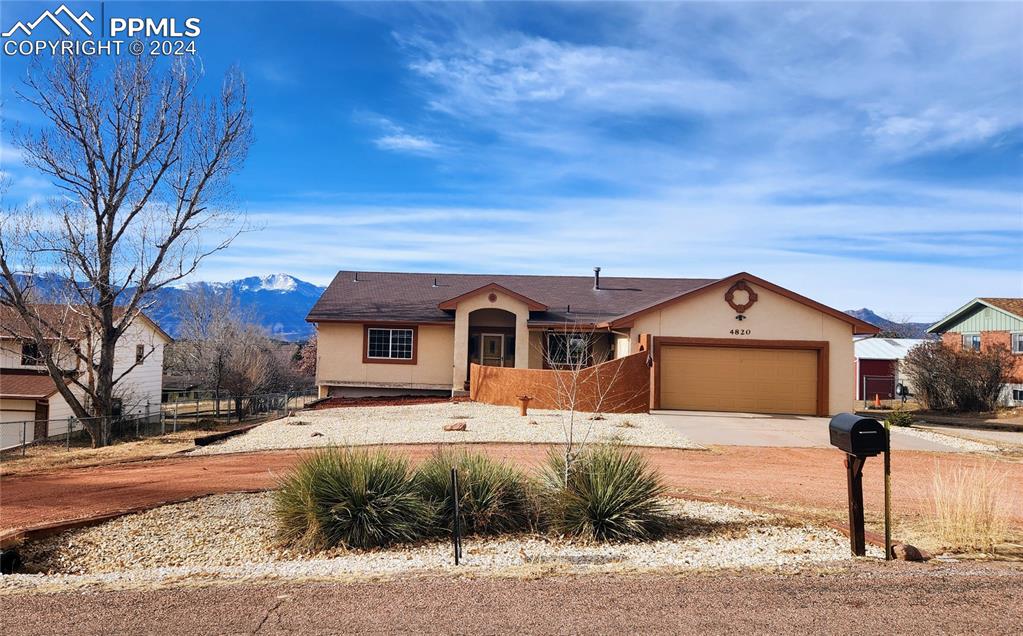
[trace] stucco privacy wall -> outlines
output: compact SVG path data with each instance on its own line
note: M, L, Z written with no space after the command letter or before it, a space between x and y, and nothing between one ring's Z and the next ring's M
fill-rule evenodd
M375 363L363 363L364 325L360 323L334 323L322 322L317 325L318 350L317 357L316 384L320 386L364 386L431 389L449 389L451 385L451 355L454 338L454 328L446 325L420 325L417 329L417 364Z
M575 407L577 411L590 412L597 410L616 413L634 413L645 412L649 409L650 375L646 351L581 370L576 380ZM475 401L498 405L518 405L518 397L524 395L532 396L531 407L546 409L562 409L568 406L565 391L559 391L558 386L572 386L571 371L502 368L472 364L471 369L470 398Z
M661 336L765 340L827 341L829 345L829 387L828 414L852 410L854 406L855 378L854 349L851 324L754 284L750 284L759 299L745 314L746 319L742 321L735 320L736 312L724 301L725 288L718 287L686 297L673 304L637 317L631 327L631 333ZM747 335L732 335L730 330L749 330Z

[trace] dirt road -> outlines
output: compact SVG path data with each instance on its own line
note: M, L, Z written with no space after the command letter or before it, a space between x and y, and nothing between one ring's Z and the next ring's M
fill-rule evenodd
M128 510L141 509L208 494L272 488L278 476L302 455L298 450L271 452L176 458L3 478L0 482L0 532ZM651 462L662 471L670 488L676 493L728 499L772 506L808 508L841 520L846 512L846 486L841 453L831 449L797 449L730 447L707 451L644 449ZM956 455L906 451L893 456L894 507L897 514L914 514L926 508L928 490L933 469L997 462L998 469L1005 472L1009 483L1023 483L1023 463L1004 462L974 455ZM548 448L539 445L490 444L473 446L495 456L528 466L542 462ZM881 460L868 461L865 470L866 507L875 516L882 507ZM432 444L389 447L419 460L434 450ZM1013 515L1015 523L1023 526L1023 498L1017 498Z
M856 634L869 633L929 634L940 633L1023 634L1023 573L1018 566L933 565L858 563L840 572L785 575L748 572L688 575L549 577L532 580L501 578L466 579L458 578L403 579L374 583L331 583L213 587L4 597L4 634L198 634L469 633L605 634L660 633Z

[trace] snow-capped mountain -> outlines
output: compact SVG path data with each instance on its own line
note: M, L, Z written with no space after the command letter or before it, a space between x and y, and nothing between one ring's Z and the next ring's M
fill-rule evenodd
M154 304L146 313L173 337L178 337L181 320L180 312L186 294L202 290L215 294L230 293L234 301L251 317L265 328L275 338L295 341L306 340L313 332L313 326L305 321L305 316L322 293L324 288L283 273L255 276L226 282L191 282L164 288L155 293ZM35 275L35 291L41 299L56 301L64 297L61 291L67 284L67 279L55 274L48 273Z
M176 335L180 319L178 314L184 294L201 290L216 294L229 293L235 302L271 333L274 337L287 340L304 340L312 334L314 328L304 320L312 306L323 292L324 288L283 273L277 273L264 276L253 276L226 282L192 282L159 291L157 305L149 312L172 335Z

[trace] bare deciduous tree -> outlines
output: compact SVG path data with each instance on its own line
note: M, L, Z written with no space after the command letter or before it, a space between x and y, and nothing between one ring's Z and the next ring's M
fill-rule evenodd
M166 365L169 372L189 377L197 381L201 388L212 392L216 398L224 397L235 398L235 407L240 417L241 401L237 398L258 393L291 390L301 383L291 367L288 345L273 341L266 333L264 329L252 321L228 292L218 293L200 289L187 294L179 309L180 329L178 340L168 348Z
M573 462L584 449L590 438L596 422L603 419L602 413L609 402L623 403L644 393L631 389L622 381L625 358L613 358L610 346L598 348L594 346L607 334L579 325L568 324L563 329L544 333L545 342L541 351L546 366L553 371L546 399L564 413L562 421L565 440L565 461L564 466L566 483ZM587 414L581 431L576 430L583 413Z
M308 378L315 378L316 371L318 340L316 332L303 344L299 350L295 366L299 373Z
M251 114L247 105L244 80L237 71L227 73L217 100L206 100L197 95L198 72L180 60L163 69L146 57L107 63L80 56L61 56L47 68L35 67L28 75L19 97L36 107L48 125L37 131L15 131L14 139L26 164L47 176L61 193L41 209L6 210L0 218L0 303L12 308L24 320L61 395L85 425L95 446L109 444L114 388L127 372L114 374L114 354L119 340L152 301L153 292L191 275L205 257L226 247L237 234L237 217L226 208L230 176L240 168L251 144ZM74 323L41 311L32 300L36 272L59 272L68 282L58 303L75 315ZM58 354L73 354L82 373L68 376L58 363ZM66 332L70 323L85 336L69 338Z

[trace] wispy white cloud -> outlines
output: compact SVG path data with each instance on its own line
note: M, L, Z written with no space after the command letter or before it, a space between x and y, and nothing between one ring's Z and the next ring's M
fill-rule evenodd
M888 190L894 184L882 180L842 184L827 178L799 181L763 179L754 182L685 186L649 197L555 197L523 207L332 206L253 210L250 217L267 230L241 236L231 251L215 256L205 275L226 279L247 271L280 269L279 263L288 262L289 273L323 283L338 269L550 273L584 275L594 264L603 266L608 275L633 275L715 277L748 270L840 308L867 307L927 320L962 303L963 292L1008 295L1022 294L1016 235L1004 231L1019 222L1018 196L993 191L976 198L969 189L914 187L905 192L906 199L883 204L834 201L791 203L778 197L791 192L865 195Z
M413 134L407 131L404 127L385 117L369 113L356 113L355 120L363 122L381 131L373 140L374 145L382 150L417 155L434 155L443 151L445 147L424 135Z
M424 137L417 136L406 133L397 133L382 136L375 139L374 142L377 147L385 150L418 154L432 154L440 151L440 146L431 140Z

